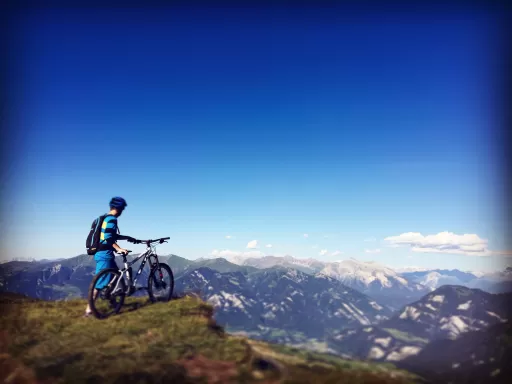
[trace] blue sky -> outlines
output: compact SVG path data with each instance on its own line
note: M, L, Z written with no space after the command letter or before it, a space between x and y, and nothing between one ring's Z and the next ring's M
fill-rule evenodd
M495 155L496 112L500 34L499 26L489 13L442 11L423 14L346 14L320 9L187 10L178 8L167 11L98 12L46 11L24 15L19 25L20 121L7 173L5 207L9 223L5 236L16 241L2 241L3 254L52 258L80 255L91 220L107 210L110 197L121 194L130 205L120 220L121 232L140 238L170 236L172 241L159 249L192 259L207 256L213 251L256 252L335 260L352 257L392 265L471 269L501 267L504 257L412 251L411 244L391 249L383 239L414 231L425 236L447 231L456 235L473 234L488 241L488 249L498 251L510 249L504 238L504 218L500 216L500 168ZM248 242L258 240L258 249L247 249Z

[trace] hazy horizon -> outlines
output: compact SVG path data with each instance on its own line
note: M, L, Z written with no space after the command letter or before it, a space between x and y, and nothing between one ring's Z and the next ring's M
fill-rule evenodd
M354 261L363 263L374 264L393 269L398 273L419 271L440 270L460 270L464 272L485 273L490 273L503 272L506 267L489 267L481 269L446 268L430 267L432 268L407 265L399 267L395 267L385 264L378 260L372 259L361 259L354 257L347 257L343 259L326 261L316 257L297 257L287 254L282 255L269 253L267 254L250 256L250 255L235 259L229 256L223 255L208 255L203 257L191 258L186 257L172 253L164 254L157 252L160 256L166 257L174 255L192 261L223 259L235 264L237 261L251 259L258 259L267 257L288 258L292 258L299 261L304 260L316 260L327 264L330 263L342 263L348 261ZM64 260L87 255L84 253L81 254L58 258L44 258L38 257L34 258L30 257L15 257L8 260L0 259L0 263L12 261L30 261L34 260L37 262L45 260L52 261ZM132 252L132 255L139 255L144 251L142 250L138 252ZM117 257L116 262L119 263L121 259ZM93 256L88 256L92 260Z

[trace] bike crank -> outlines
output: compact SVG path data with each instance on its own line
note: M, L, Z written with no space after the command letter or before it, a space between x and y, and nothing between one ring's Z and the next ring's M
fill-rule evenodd
M147 290L147 288L145 287L141 287L129 286L126 292L126 295L129 296L133 295L136 292L143 290Z

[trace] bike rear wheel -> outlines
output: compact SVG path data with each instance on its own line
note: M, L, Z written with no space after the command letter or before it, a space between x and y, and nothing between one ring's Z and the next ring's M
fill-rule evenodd
M164 301L169 301L172 297L174 289L174 278L173 273L171 269L167 264L163 263L159 263L159 268L155 266L151 269L150 274L148 280L148 292L149 298L151 302Z
M121 275L121 272L116 269L111 268L100 271L100 273L95 276L89 288L88 301L91 309L96 318L103 319L115 314L119 313L124 303L126 287L125 282ZM116 285L118 286L115 292L114 291ZM119 285L117 283L119 279Z

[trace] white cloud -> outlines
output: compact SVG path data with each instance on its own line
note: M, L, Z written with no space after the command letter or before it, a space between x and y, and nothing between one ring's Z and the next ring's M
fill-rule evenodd
M337 256L341 254L342 254L342 252L338 250L334 251L332 254L331 252L331 256Z
M321 250L319 254L321 256L323 256L327 254L329 252L325 249L323 250Z
M368 238L367 238L363 241L366 242L375 242L377 239L374 237L370 237Z
M307 234L302 235L305 237L303 238L307 238L310 236Z
M391 245L396 246L409 246L413 252L426 253L436 253L455 254L481 256L500 255L506 255L510 251L492 251L488 249L487 240L481 238L475 234L468 234L458 235L451 232L444 231L434 235L429 235L425 236L420 233L412 232L404 233L397 236L391 236L384 239Z
M248 243L246 248L253 249L257 248L257 242L258 244L257 240L253 240Z
M365 249L366 254L367 253L371 253L371 254L375 253L379 253L382 251L379 249L370 250L372 249Z
M225 237L226 239L230 239L233 238L229 235L226 235Z
M267 244L266 247L268 248L272 248L272 244Z

